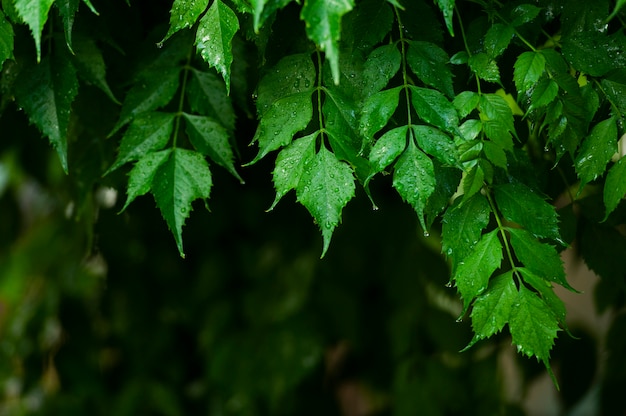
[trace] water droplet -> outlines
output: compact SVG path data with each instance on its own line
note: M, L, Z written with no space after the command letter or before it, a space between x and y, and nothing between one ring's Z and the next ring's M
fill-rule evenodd
M183 207L183 208L180 209L180 212L184 214L185 213L187 212L187 209Z
M157 48L161 49L163 46L163 42L159 42L156 44Z
M424 237L429 237L430 235L431 234L427 231L424 231L423 234Z
M460 317L456 319L457 324L458 323L461 323L463 319L461 318L463 317Z

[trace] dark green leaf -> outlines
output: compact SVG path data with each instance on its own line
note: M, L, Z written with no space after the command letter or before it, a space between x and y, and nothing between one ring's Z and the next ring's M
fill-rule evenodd
M392 10L388 3L376 0L366 0L359 3L359 7L355 9L353 19L352 29L354 33L355 43L357 47L367 50L382 41L384 37L388 34L394 21L394 15ZM371 24L375 21L376 25Z
M172 152L171 148L162 151L147 153L137 161L129 173L129 177L127 189L127 199L121 211L124 211L134 200L137 197L145 194L151 190L153 179L158 169L169 157Z
M13 29L11 24L5 17L4 13L0 9L0 66L7 59L13 58L14 38L14 34Z
M603 79L601 82L602 87L605 92L610 98L612 103L614 103L618 110L622 115L622 117L626 117L626 83L621 83L617 82L607 79Z
M350 199L354 197L355 188L353 172L347 164L338 160L335 155L322 146L316 156L305 166L296 190L298 201L308 209L321 230L324 242L321 256L324 256L329 246L333 232L341 219L341 212Z
M519 26L523 24L531 21L536 18L541 10L539 7L529 4L521 4L513 9L511 12L511 26Z
M37 61L39 62L41 58L41 35L45 24L48 18L48 13L55 0L15 0L15 8L20 17L29 27L35 42Z
M626 194L626 157L622 157L612 166L608 172L605 183L603 197L606 211L604 222L615 209Z
M192 69L188 87L186 91L187 96L191 110L200 114L212 117L217 120L226 128L232 131L235 127L235 114L232 101L226 93L224 83L218 76L211 72L205 72Z
M363 67L363 95L365 98L374 93L379 91L384 88L398 71L400 67L402 58L400 53L394 44L379 47L370 53Z
M226 84L226 90L230 92L230 80L231 64L233 60L232 43L233 39L239 28L239 22L235 13L225 4L220 0L215 0L205 15L200 19L195 42L197 50L210 67L215 67L222 76Z
M470 68L479 78L489 82L500 83L500 73L499 69L495 60L491 58L485 53L479 53L473 55L469 57L468 64Z
M73 48L72 36L74 20L75 20L75 15L78 10L79 4L79 0L57 0L53 3L58 7L59 13L63 22L63 27L65 35L66 43L69 49L72 50Z
M499 23L496 23L489 28L485 36L484 45L485 50L488 56L492 58L496 58L504 52L509 45L515 33L515 30L512 26Z
M441 10L448 30L451 35L454 36L453 23L454 8L455 4L455 0L434 0Z
M614 68L622 68L626 67L626 39L624 35L618 32L612 36L596 31L586 31L581 33L576 32L562 39L562 51L563 55L570 63L573 67L590 75L597 77L605 75Z
M411 96L411 101L415 110L421 119L428 123L440 128L448 132L455 134L459 133L458 127L459 121L458 115L454 106L445 97L442 93L432 89L410 86Z
M544 56L541 52L526 51L519 55L514 65L514 72L513 76L516 88L521 93L525 92L531 89L533 85L537 82L545 70L546 60Z
M251 0L251 4L253 9L254 21L253 23L255 32L258 33L260 29L263 25L265 21L277 11L281 9L291 2L293 0Z
M104 59L101 52L92 38L81 36L75 39L74 48L74 63L79 75L86 81L98 87L114 102L119 104L119 102L112 92L106 79L106 67Z
M459 162L459 159L455 143L453 141L448 135L433 127L420 125L413 125L412 128L419 147L426 153L434 157L445 165L452 166L458 166Z
M474 298L484 292L487 288L491 275L500 267L503 256L502 251L502 245L499 238L499 230L495 229L482 237L469 254L459 262L453 277L456 286L463 300L463 313L468 309Z
M607 165L611 158L617 151L617 127L615 119L612 117L595 125L592 130L588 138L583 141L581 148L574 162L576 170L581 181L581 188L587 183L595 179L604 173Z
M532 91L530 104L529 111L547 106L549 104L555 99L558 93L559 89L558 84L552 79L548 78L544 78L540 80Z
M164 42L177 32L185 28L191 28L196 22L200 16L206 9L209 3L209 0L174 0L170 12L170 21L169 28L167 33L161 42L162 44Z
M192 202L198 199L204 200L206 205L212 185L212 179L209 167L202 155L194 151L177 148L172 150L170 157L159 166L152 179L152 192L163 217L175 238L180 256L184 257L182 237L182 228L192 209Z
M504 148L498 143L490 141L485 141L483 144L483 149L485 157L494 165L501 168L506 170L508 167L508 160Z
M442 92L450 98L454 97L452 78L452 73L448 65L449 61L449 57L445 51L433 43L420 41L408 41L409 48L406 57L407 62L411 69L424 84L435 88Z
M381 91L370 96L363 105L359 122L359 129L361 133L366 140L373 140L374 134L381 130L389 121L398 106L399 94L402 87L397 87L392 89Z
M408 126L402 126L388 131L378 139L372 148L369 155L369 159L372 165L372 176L377 173L382 171L394 161L407 147L407 138Z

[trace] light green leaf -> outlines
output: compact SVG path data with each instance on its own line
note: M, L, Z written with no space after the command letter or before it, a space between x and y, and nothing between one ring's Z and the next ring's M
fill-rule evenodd
M313 116L313 107L311 99L310 92L305 92L287 96L272 103L261 119L252 142L258 142L259 146L259 151L257 155L249 164L255 163L261 159L270 152L290 143L294 135L307 127Z
M605 221L618 205L626 193L626 156L619 159L609 170L605 181L603 198L606 209L604 220Z
M448 101L442 93L432 89L410 86L411 96L411 101L415 110L421 119L428 123L440 128L445 131L455 134L460 134L458 127L459 119L456 110L450 101Z
M260 28L262 27L265 21L277 11L281 9L291 2L293 0L251 0L251 6L252 4L254 18L253 25L255 33L259 33Z
M464 200L468 199L476 194L482 189L485 184L485 173L483 169L480 164L476 163L469 169L471 170L465 172L462 182L462 186L464 195L463 196Z
M232 41L239 28L239 22L235 13L225 4L220 0L215 0L206 13L200 20L197 31L195 44L198 51L204 60L208 63L210 67L215 67L222 76L226 84L226 90L230 92L230 67L233 60L232 45Z
M47 20L49 11L55 0L15 0L15 8L22 20L29 26L36 45L36 50L37 62L41 61L41 35L45 24Z
M520 285L518 293L517 301L512 304L509 320L509 327L512 338L512 342L517 346L518 351L530 357L534 356L543 363L550 370L549 362L550 354L559 327L557 318L548 305L534 293L522 285Z
M412 128L419 147L426 153L434 157L445 165L452 166L459 166L459 159L457 149L455 144L451 138L440 130L429 126L419 125L413 125Z
M128 93L122 106L119 119L109 136L111 136L141 113L155 110L168 104L174 96L179 86L180 73L182 68L178 67L173 67L169 68L161 68L148 70L141 73L138 79Z
M468 119L459 127L461 138L467 143L462 143L459 149L460 153L464 144L470 146L464 149L466 151L473 147L478 147L474 145L479 143L482 147L483 140L477 140L478 135L483 131L483 126L481 120L472 119ZM464 161L475 159L483 148L479 148L474 156L468 158L466 154L462 159Z
M372 148L369 155L369 159L372 165L372 176L377 173L381 172L397 159L400 154L407 148L407 138L408 126L401 126L388 131L378 139Z
M374 134L381 130L387 124L394 113L398 105L400 89L403 87L398 87L391 89L382 91L374 94L367 98L362 108L359 123L359 129L365 140L374 140Z
M411 137L405 150L394 165L393 186L397 191L404 201L408 202L414 209L424 230L427 231L424 218L424 211L430 197L434 191L436 186L433 163L429 157L416 147L411 130L409 133Z
M442 49L436 45L430 42L416 41L408 41L409 48L406 57L407 62L411 69L424 84L435 88L442 92L450 98L454 97L452 77L452 73L448 65L450 59L447 53Z
M547 78L542 78L537 84L533 90L531 96L529 111L549 105L556 97L558 93L559 88L557 83L553 79Z
M170 12L170 22L168 32L160 43L164 42L175 33L184 28L191 28L196 22L200 16L206 9L209 3L209 0L174 0Z
M455 0L433 0L439 7L442 12L446 26L451 36L454 36L453 22L454 8L455 4Z
M341 212L350 199L354 197L355 187L353 173L347 164L338 160L335 156L322 145L316 156L305 167L298 185L296 191L298 201L308 209L321 230L324 242L321 256L324 256L329 246L333 232L341 219Z
M503 274L496 277L491 280L488 290L476 298L473 305L471 316L473 329L475 334L472 340L464 350L468 349L478 341L489 337L500 332L508 322L511 310L514 304L518 299L518 292L513 277L512 271L508 271Z
M506 170L508 169L508 160L506 155L505 150L500 144L492 141L485 141L483 144L483 149L485 157L494 165L503 169Z
M212 117L220 122L227 129L233 131L235 127L235 114L232 101L227 94L223 80L212 72L207 72L191 69L191 77L189 80L189 88L186 89L187 98L192 111L204 115Z
M520 183L511 183L500 185L495 187L495 196L498 207L506 219L521 225L535 236L539 238L548 238L556 241L561 242L558 225L558 218L555 208L544 200L542 196L539 195L525 185Z
M486 32L483 45L487 55L491 58L495 58L501 55L509 45L515 33L515 29L511 26L500 23L495 23Z
M470 56L468 60L468 64L470 68L479 78L489 82L492 82L500 84L500 74L499 69L495 60L491 58L485 53L481 52Z
M268 211L273 209L284 195L293 189L297 188L303 174L305 167L311 164L315 158L316 154L315 152L316 142L319 132L297 139L280 151L276 159L275 168L273 172L273 180L276 191L276 196L274 201Z
M143 195L150 191L152 186L152 182L157 170L169 157L173 149L170 148L162 151L147 153L137 161L129 173L129 179L127 189L127 199L121 211L123 211L133 202L136 197Z
M540 242L531 234L527 231L521 229L507 228L511 238L511 244L519 261L529 270L533 273L545 279L556 283L572 291L576 291L567 282L562 260L555 248L551 245Z
M595 125L590 133L589 137L584 140L574 163L577 173L581 181L581 188L587 183L594 180L599 176L604 174L606 167L612 156L616 153L617 149L618 132L615 118L612 117Z
M192 209L192 202L198 199L203 199L206 206L212 185L212 179L208 164L201 154L190 150L175 148L168 159L159 166L152 180L152 193L164 219L174 236L180 255L184 258L182 235L182 228Z
M522 93L528 91L539 79L544 72L545 68L546 60L544 56L541 52L527 51L519 55L514 65L514 71L513 78L518 92Z
M561 326L567 330L566 317L566 309L563 302L554 292L552 284L538 276L526 268L517 268L526 283L536 290L544 301L550 308L557 318Z
M148 153L163 149L167 144L172 132L176 115L174 113L148 112L140 115L132 121L121 140L118 156L114 164L102 175L105 176L130 161L137 160Z
M476 296L480 295L487 288L490 277L500 266L503 258L502 249L502 245L498 237L499 230L495 229L482 237L469 254L459 262L453 277L453 279L464 304L463 313L465 313Z
M106 68L103 56L100 50L93 39L88 37L78 36L74 45L74 50L73 61L80 77L84 79L85 81L94 85L100 89L114 102L119 104L119 102L112 92L106 79Z
M341 32L341 17L353 9L354 5L354 0L305 0L300 17L305 21L307 34L310 39L324 51L329 62L333 79L336 85L339 83L340 76L339 65L339 43Z
M504 98L496 94L481 94L478 107L480 118L483 125L483 130L488 138L496 142L505 149L511 151L513 150L513 143L511 134L515 131L513 114L511 109Z
M78 91L78 83L75 70L68 55L59 50L60 57L56 53L51 57L46 57L38 64L23 71L16 82L15 95L19 104L27 114L29 118L50 141L57 153L64 171L68 173L67 146L67 137L72 103Z
M442 251L447 257L452 259L453 272L455 271L458 264L469 255L481 238L482 232L489 223L491 211L488 201L482 194L476 194L462 202L460 197L456 199L454 205L447 209L442 219Z
M480 97L478 93L471 91L463 91L454 98L453 103L454 106L457 110L461 119L464 118L472 112L478 105Z
M0 9L0 67L6 59L13 58L14 38L14 34L13 29L11 24L5 17L4 13Z
M210 157L216 163L224 168L243 184L244 182L236 170L234 164L234 154L229 140L230 134L222 125L210 117L194 115L183 113L186 123L186 131L189 138L194 147L202 154Z

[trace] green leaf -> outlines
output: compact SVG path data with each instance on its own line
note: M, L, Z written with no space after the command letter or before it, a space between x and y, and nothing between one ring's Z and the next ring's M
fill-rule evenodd
M354 197L355 187L353 173L347 164L338 160L333 153L328 150L322 145L319 152L305 167L298 185L296 191L298 201L307 208L320 228L324 242L321 258L325 255L330 243L333 232L341 219L341 212L350 199Z
M462 182L462 186L464 195L463 196L464 200L468 199L476 194L482 189L485 184L485 173L483 169L480 164L476 163L469 169L471 170L465 172Z
M463 91L456 96L453 101L453 105L457 110L461 119L462 119L469 115L478 105L481 96L477 93L472 91Z
M381 172L397 159L400 154L407 148L407 138L408 126L401 126L388 131L379 138L372 148L369 155L369 159L372 165L372 176L377 173Z
M551 350L559 328L557 318L547 304L534 293L527 289L523 285L519 287L517 301L513 303L510 314L509 325L513 343L517 346L518 351L530 357L534 356L543 363L549 369L550 350Z
M375 45L380 43L389 32L394 22L394 15L391 6L386 2L375 0L365 0L360 2L358 7L354 10L352 29L357 47L364 50L368 50ZM377 25L371 25L372 21L376 21Z
M226 90L230 92L230 67L233 60L232 45L232 41L239 28L239 22L235 13L225 4L220 0L215 0L206 13L200 20L197 31L195 44L198 51L204 60L208 63L210 67L215 67L222 76L226 84Z
M492 82L500 84L500 73L499 69L495 60L490 57L485 53L478 53L469 57L468 64L470 68L479 78L489 82Z
M603 198L606 209L606 213L603 221L605 221L618 205L626 194L626 156L619 159L609 170L605 181L604 188Z
M74 45L74 52L73 61L80 77L84 79L85 81L94 85L100 89L116 104L120 104L112 92L106 79L106 67L104 59L100 50L93 39L82 36L78 36Z
M138 79L128 93L122 106L119 119L109 136L111 136L141 113L152 111L164 106L169 103L178 90L181 67L172 67L170 68L160 68L147 70L141 73Z
M454 8L455 4L455 0L433 0L439 7L442 12L446 26L450 34L454 37L453 22Z
M62 19L63 23L63 27L67 46L72 51L73 49L72 34L75 15L78 10L79 4L79 0L55 0L54 4L58 7L59 13Z
M525 230L511 228L507 228L511 239L511 244L518 259L525 267L533 273L547 280L554 282L572 291L576 291L567 282L562 260L555 248L551 245L539 242L532 234Z
M171 37L175 33L185 28L191 28L196 22L200 16L206 9L209 3L209 0L174 0L170 12L170 22L168 32L160 43L161 44Z
M614 8L607 20L608 21L612 20L619 12L624 5L626 4L626 0L617 0Z
M557 214L554 207L546 202L542 197L526 186L520 183L512 183L500 185L495 187L495 197L499 209L507 220L512 221L522 226L538 238L548 238L556 241L561 242L559 231Z
M318 137L319 131L310 135L297 139L280 151L276 159L275 168L273 172L273 180L276 191L276 196L274 201L268 211L273 209L284 195L293 189L297 188L303 174L305 166L310 165L315 158L316 137Z
M11 24L5 17L4 13L0 9L0 67L6 59L13 58L14 40L14 34L13 29Z
M436 45L430 42L416 41L408 41L409 48L405 58L411 69L424 84L435 88L442 92L449 97L453 99L454 95L452 77L452 73L448 65L449 61L449 57L445 51Z
M576 32L562 39L562 52L563 56L573 67L590 75L596 77L604 76L615 68L626 68L626 40L623 34L618 32L611 36L601 32L588 30L580 33Z
M255 33L259 33L260 28L262 27L265 21L277 11L281 9L291 2L293 0L251 0L251 4L253 9L253 14L254 18L253 22L253 26Z
M489 28L486 32L483 46L487 54L491 58L495 58L501 55L509 45L514 36L515 32L513 26L496 23Z
M339 65L339 42L341 34L341 20L342 16L352 10L354 6L353 0L305 0L300 17L306 22L306 32L309 38L318 45L325 54L329 62L333 79L335 84L339 83L340 76Z
M189 80L189 86L186 91L189 104L193 112L212 117L220 122L227 129L233 131L235 128L235 114L232 101L226 93L224 82L218 76L211 72L207 72L191 69L191 77Z
M382 91L374 94L367 98L361 110L361 116L359 122L359 130L366 140L373 140L374 134L381 130L387 124L394 113L398 105L400 91L402 87L397 87L392 89Z
M473 329L475 334L472 340L464 350L468 349L478 341L489 337L500 332L508 322L512 307L518 299L518 292L513 277L513 272L509 271L492 279L487 291L475 299L473 306L471 316Z
M594 180L605 172L606 167L611 158L617 152L617 146L618 132L615 118L612 117L595 125L592 130L588 138L584 140L577 156L574 162L577 173L581 181L581 188L587 183Z
M483 149L485 157L494 165L503 169L506 170L508 169L508 160L504 148L498 143L490 141L485 141L483 144Z
M531 96L530 102L529 111L543 107L544 107L553 102L557 95L559 90L558 84L553 79L549 78L542 78L537 84L533 90Z
M445 165L452 166L459 166L459 159L457 149L455 144L451 138L440 130L429 126L419 125L413 125L412 129L419 146L424 152L434 157Z
M385 87L389 82L398 72L401 66L402 56L395 45L389 44L377 48L372 51L368 57L363 67L363 97L366 98L372 94L379 91Z
M243 184L244 182L236 170L234 164L234 154L230 144L230 134L222 125L210 117L194 115L183 113L186 123L186 131L189 138L194 147L202 154L210 157L216 163L224 168Z
M442 251L447 257L452 259L453 272L455 271L458 264L470 254L475 246L479 241L483 231L489 223L491 211L488 201L483 195L477 194L461 202L461 198L457 198L453 206L447 209L442 219Z
M290 95L273 102L261 119L252 142L258 142L259 146L259 151L257 155L249 164L255 163L261 159L270 152L290 143L294 135L307 127L313 116L313 105L311 100L310 91L297 94Z
M123 211L133 202L136 197L144 195L151 190L153 179L158 169L169 157L172 152L171 148L162 151L147 153L137 161L129 173L129 179L127 189L127 199L121 211Z
M500 266L503 258L502 249L502 245L498 237L499 230L495 229L487 234L483 235L481 239L474 247L468 256L464 258L459 262L453 277L456 286L463 300L463 314L468 309L474 298L486 290L491 276Z
M424 230L428 230L425 224L424 215L424 211L429 198L434 191L436 186L433 163L429 157L416 147L412 136L406 149L394 164L393 186L398 192L401 197L413 207ZM411 136L413 132L408 132Z
M102 175L105 176L130 161L137 160L149 153L163 149L167 144L173 130L176 115L173 113L150 112L142 114L132 121L121 140L118 156L113 165Z
M478 107L485 134L488 138L497 143L505 149L511 151L513 150L513 143L511 133L515 132L513 113L510 107L504 98L496 94L481 94Z
M529 22L535 19L539 14L541 10L539 7L529 4L521 4L513 9L511 12L511 25L516 27Z
M421 119L428 123L440 128L445 131L455 134L459 134L458 124L459 120L455 107L445 97L442 93L432 89L410 86L411 96L411 101L415 110Z
M552 284L538 276L526 268L519 268L517 269L521 274L525 282L538 292L543 300L547 304L558 319L559 323L563 328L567 329L566 318L566 309L563 302L554 292Z
M75 70L68 56L60 51L61 56L55 54L51 57L46 57L38 64L26 69L20 74L15 87L15 95L18 102L28 115L31 122L35 124L39 129L50 141L57 153L64 171L68 173L67 139L72 103L78 92L78 83Z
M175 148L168 159L159 166L152 180L152 192L163 217L174 236L180 255L184 258L182 235L182 228L192 209L192 202L198 199L203 199L207 203L212 185L212 179L208 164L201 154L190 150Z
M544 72L546 63L544 55L540 52L527 51L519 55L514 65L514 72L513 76L515 85L519 93L527 91L536 83Z
M41 35L45 24L47 20L49 11L55 0L15 0L15 8L21 18L29 27L35 42L36 50L37 62L41 61Z
M622 117L625 117L626 111L626 80L624 80L624 83L618 82L613 81L608 79L603 79L601 82L602 87L605 92L617 108L622 115Z

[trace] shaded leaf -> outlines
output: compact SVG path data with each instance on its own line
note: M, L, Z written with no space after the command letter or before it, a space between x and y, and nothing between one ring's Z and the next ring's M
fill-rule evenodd
M434 0L441 10L448 30L451 35L454 36L453 24L453 20L455 0Z
M539 14L541 10L540 8L534 5L528 4L522 4L515 7L511 12L511 26L519 26L523 24L531 21L536 18Z
M556 97L558 93L559 89L558 84L553 79L549 78L544 78L539 81L532 91L529 109L529 111L539 108L544 107L551 103Z
M489 82L492 82L500 84L500 73L499 69L495 60L491 58L485 53L478 53L469 57L468 64L470 68L479 78Z
M363 67L363 95L365 98L374 93L379 91L385 87L400 68L402 56L395 45L391 44L381 46L373 50L369 55Z
M209 0L174 0L170 12L170 17L169 28L167 33L161 42L162 43L171 37L175 33L184 28L191 28L196 22L200 16L206 9L209 3Z
M626 157L621 157L609 170L605 181L603 198L606 209L604 220L604 222L615 209L626 194Z
M566 309L563 302L554 292L552 284L538 276L526 268L519 268L517 269L521 274L525 282L538 292L545 303L547 304L558 319L559 323L563 328L567 329L566 318Z
M587 183L594 180L599 176L604 174L607 165L611 158L617 151L617 146L618 132L615 118L612 117L595 125L590 133L589 137L584 140L574 163L577 173L581 181L581 188Z
M416 41L408 41L409 48L405 58L411 69L424 84L435 88L442 92L450 98L454 97L452 78L452 73L448 65L449 57L445 51L436 45L430 42Z
M263 25L265 21L277 11L281 9L291 2L293 0L251 0L251 4L252 6L254 19L253 22L253 27L255 32L258 33L260 29Z
M72 34L75 15L78 10L79 4L79 0L55 0L54 3L57 7L63 22L63 27L67 46L70 50L73 50Z
M192 111L203 115L210 116L219 121L226 128L232 131L235 127L235 114L232 102L230 98L227 94L223 80L213 73L191 69L191 76L189 80L189 86L186 90L187 97Z
M94 85L104 92L113 102L119 104L119 102L112 92L106 79L106 67L104 59L100 50L93 39L81 36L75 39L73 62L80 76L86 81Z
M488 56L492 58L496 58L504 52L509 45L515 33L515 29L511 26L500 23L495 23L486 32L484 40L484 48Z
M515 132L514 121L512 110L504 98L496 94L481 94L478 107L485 134L488 138L497 143L503 148L510 151L513 151L513 143L511 134Z
M0 9L0 66L7 59L13 58L14 38L14 32L11 24L5 17L4 13Z
M469 169L470 170L465 172L462 182L463 192L463 198L466 199L473 196L479 192L485 184L485 174L483 169L480 164L476 163Z

